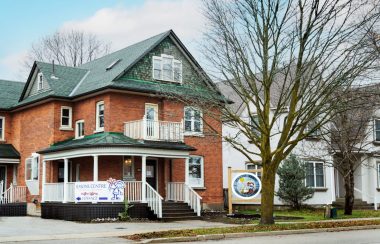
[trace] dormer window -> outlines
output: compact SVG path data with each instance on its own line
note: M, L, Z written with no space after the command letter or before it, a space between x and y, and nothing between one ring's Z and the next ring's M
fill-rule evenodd
M153 79L160 80L175 82L181 83L182 81L182 62L179 60L174 59L174 58L175 57L163 54L160 56L153 56Z
M39 91L43 89L43 75L42 73L38 73L37 78L37 90Z

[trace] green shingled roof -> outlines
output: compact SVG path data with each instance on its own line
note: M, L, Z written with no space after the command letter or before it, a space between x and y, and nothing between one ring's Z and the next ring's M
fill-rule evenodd
M129 137L125 136L121 133L115 132L105 132L86 136L81 139L71 139L56 143L52 145L48 148L38 152L44 154L58 151L62 151L81 148L90 148L102 146L115 147L131 147L154 148L163 149L182 150L191 151L196 149L183 143L158 142L148 141L142 141L133 139Z
M8 109L17 104L25 83L13 81L0 80L0 109Z
M15 159L20 159L20 155L18 151L12 146L14 145L8 144L0 144L0 158Z

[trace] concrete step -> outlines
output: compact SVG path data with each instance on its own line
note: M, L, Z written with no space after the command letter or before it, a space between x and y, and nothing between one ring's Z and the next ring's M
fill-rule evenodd
M164 217L163 216L162 221L168 221L166 222L173 221L177 221L192 220L199 220L203 218L196 216L187 216L185 217Z
M187 212L171 213L163 212L163 216L164 218L167 217L187 217L196 216L196 212L195 214L192 210L191 212Z

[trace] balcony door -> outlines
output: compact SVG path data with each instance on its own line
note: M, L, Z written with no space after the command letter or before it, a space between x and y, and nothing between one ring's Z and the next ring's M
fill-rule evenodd
M149 139L158 139L159 137L159 130L158 111L158 104L151 104L147 103L146 105L145 103L145 107L146 127L146 138Z

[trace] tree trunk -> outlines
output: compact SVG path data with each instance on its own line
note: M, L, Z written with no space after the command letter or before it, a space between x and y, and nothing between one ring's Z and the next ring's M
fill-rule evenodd
M275 180L276 172L275 167L272 162L272 164L264 166L263 167L262 183L261 202L261 219L260 224L274 224L273 211L274 202Z
M352 211L354 206L354 174L353 170L350 170L350 173L344 178L345 180L344 184L345 188L345 207L344 214L347 215L352 215Z

